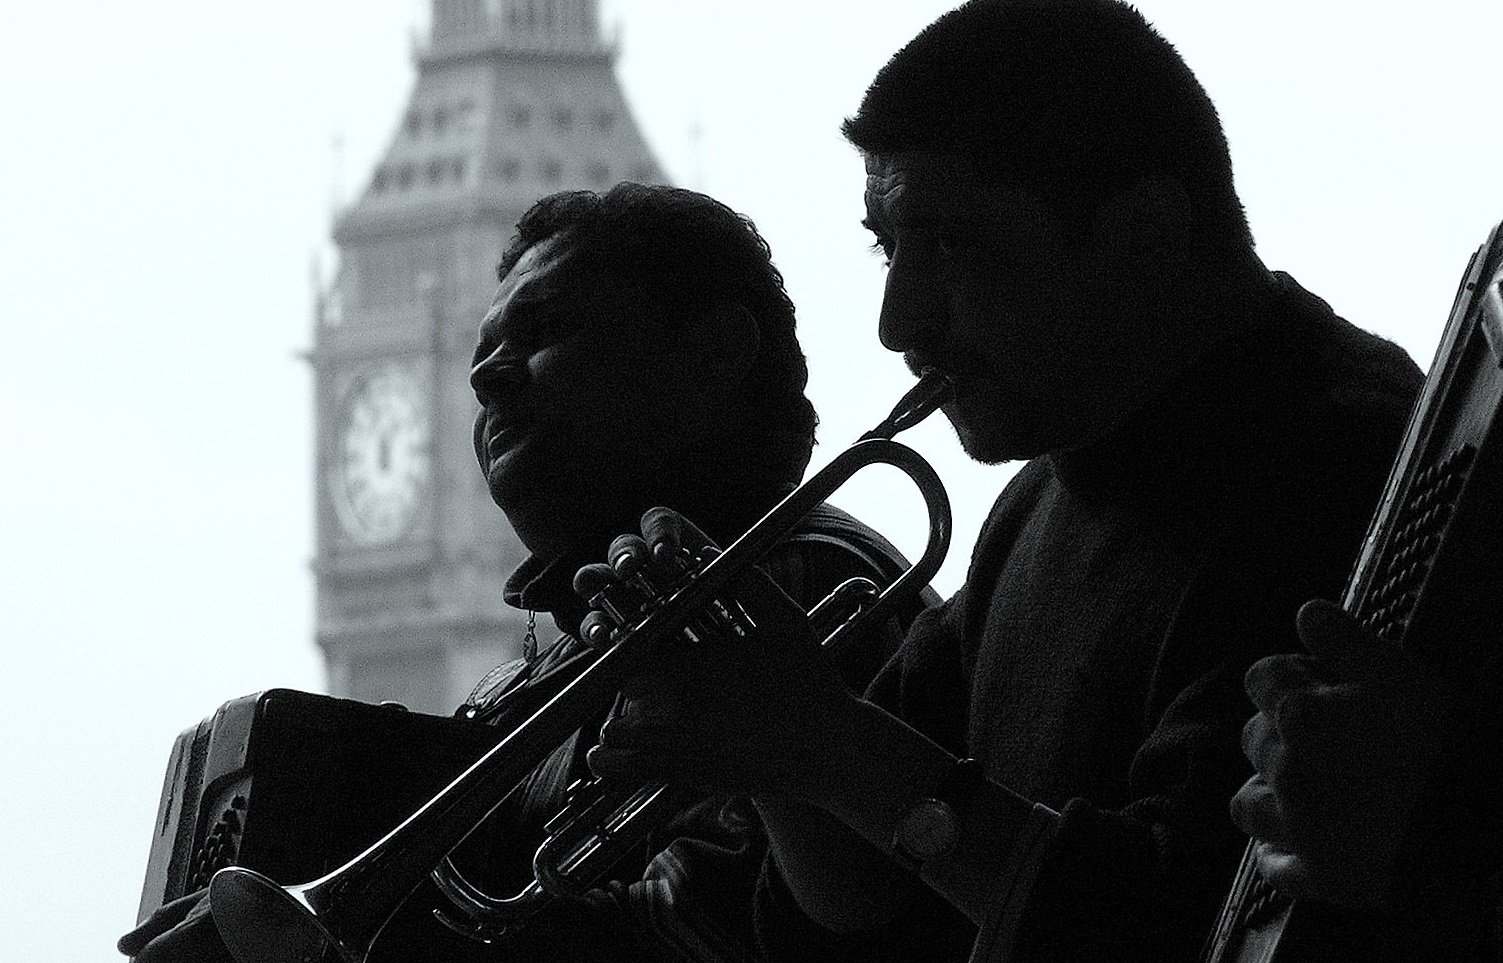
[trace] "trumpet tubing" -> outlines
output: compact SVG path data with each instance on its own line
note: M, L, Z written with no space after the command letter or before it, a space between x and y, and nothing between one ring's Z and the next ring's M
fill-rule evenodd
M923 494L929 511L930 531L923 556L879 593L866 586L836 589L842 598L828 600L810 612L817 621L835 626L824 639L827 648L859 634L924 587L941 564L950 542L950 504L936 473L916 452L890 438L927 417L951 396L947 377L928 371L885 420L784 499L746 533L634 623L615 632L608 646L561 690L408 819L350 862L316 880L287 887L242 866L222 869L211 879L210 898L215 924L238 963L313 963L333 957L346 963L362 963L383 927L402 902L543 759L589 719L631 676L649 666L662 643L697 620L732 588L737 578L791 533L798 523L858 471L879 462L904 470ZM545 842L535 863L538 882L513 899L496 899L474 889L455 873L438 885L462 910L479 917L478 936L489 923L527 915L549 892L579 889L608 867L629 822L637 832L671 794L650 786L625 792L631 814L609 814L603 823L585 821Z

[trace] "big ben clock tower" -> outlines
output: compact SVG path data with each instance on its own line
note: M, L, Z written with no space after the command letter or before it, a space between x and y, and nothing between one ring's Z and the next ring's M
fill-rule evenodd
M316 633L333 694L369 701L396 700L423 711L450 712L488 668L517 654L526 619L500 598L504 579L524 552L486 491L471 449L470 426L477 406L466 380L475 331L494 288L494 266L520 215L539 196L569 188L603 189L620 180L663 182L661 172L633 119L614 74L615 48L601 39L597 0L433 0L431 38L416 51L417 81L388 149L359 198L341 213L334 228L340 267L318 300L313 348L316 418Z

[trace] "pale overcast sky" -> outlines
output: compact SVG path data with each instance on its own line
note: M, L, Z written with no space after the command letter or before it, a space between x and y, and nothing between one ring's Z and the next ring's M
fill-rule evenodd
M270 686L323 687L311 639L311 397L302 351L311 343L309 263L326 245L331 206L358 189L395 126L411 82L410 36L427 18L419 0L265 0L257 4L91 0L68 4L9 4L0 31L0 119L8 133L0 182L0 312L8 345L0 355L0 399L11 414L0 526L5 695L0 701L0 910L12 959L83 963L114 959L113 939L133 923L166 754L176 734L230 698ZM1239 185L1266 262L1289 272L1356 323L1394 338L1427 366L1466 258L1503 212L1495 68L1503 7L1494 0L1432 0L1424 5L1322 0L1144 0L1139 7L1179 47L1217 102L1230 137ZM649 140L676 181L717 195L759 222L799 304L826 459L882 415L909 379L874 340L882 274L860 227L860 163L836 131L885 57L950 3L856 0L607 0L606 22L621 24L620 76ZM958 540L940 586L957 587L976 526L1009 472L967 465L939 419L909 438L941 469L956 505ZM849 506L870 517L873 497L857 492Z

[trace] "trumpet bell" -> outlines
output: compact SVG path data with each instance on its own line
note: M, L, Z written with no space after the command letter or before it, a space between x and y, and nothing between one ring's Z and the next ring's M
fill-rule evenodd
M211 882L209 896L214 922L226 947L239 963L321 963L331 948L344 963L360 963L360 959L347 953L336 938L328 931L304 894L309 887L283 887L262 874L242 867L229 867L216 873Z

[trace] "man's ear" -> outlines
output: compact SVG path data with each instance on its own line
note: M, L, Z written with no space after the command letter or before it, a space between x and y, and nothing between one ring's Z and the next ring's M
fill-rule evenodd
M1098 212L1095 225L1096 240L1101 250L1116 259L1130 272L1149 277L1174 277L1180 271L1189 252L1187 248L1191 214L1187 192L1176 178L1154 175L1141 178L1128 190L1114 196Z
M680 346L689 356L688 360L702 375L726 381L738 381L745 377L757 357L760 346L759 326L748 309L736 302L722 301L700 312L680 333Z

